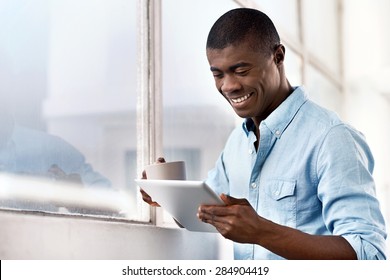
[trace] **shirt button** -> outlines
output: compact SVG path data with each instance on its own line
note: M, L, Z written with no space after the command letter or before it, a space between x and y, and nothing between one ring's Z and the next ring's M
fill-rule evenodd
M276 130L275 133L278 137L280 135L280 131L278 130Z
M254 153L253 149L250 149L248 150L249 154L253 154Z
M251 183L251 186L254 190L257 186L257 184L255 183Z

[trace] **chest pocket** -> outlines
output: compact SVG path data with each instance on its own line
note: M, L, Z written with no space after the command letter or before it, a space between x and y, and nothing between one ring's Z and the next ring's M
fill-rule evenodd
M266 218L271 220L276 223L292 227L296 227L296 211L297 207L296 186L296 180L284 180L276 179L274 180L267 180L261 184L260 201L258 210L259 214Z

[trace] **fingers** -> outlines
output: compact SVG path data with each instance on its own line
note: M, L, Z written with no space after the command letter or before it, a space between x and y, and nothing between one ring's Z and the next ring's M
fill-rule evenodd
M242 205L251 207L249 202L245 199L241 199L235 198L225 194L221 194L221 198L225 203L226 205L222 205L217 206L211 205L201 205L198 209L198 218L205 222L215 224L215 222L225 222L230 217L237 216L239 209Z
M236 211L237 208L231 206L240 205L250 206L250 204L247 199L239 198L235 198L225 194L221 194L220 198L224 201L225 205L214 206L212 205L202 205L198 208L199 213L210 213L215 215L220 216L234 215Z
M235 198L230 196L226 194L221 194L220 197L224 202L227 205L249 205L249 203L247 199L241 198Z
M142 189L140 189L140 191L142 195L142 199L147 203L152 206L160 207L160 206L157 202L153 201L151 197Z
M142 172L142 175L141 179L147 179L146 171L144 169Z
M156 202L152 200L152 199L144 190L140 189L140 191L142 195L142 199L147 203L152 206L160 207L160 205ZM162 157L158 157L155 163L155 164L164 163L165 163L165 159ZM147 179L147 175L145 170L143 170L141 179Z
M259 231L259 217L257 213L246 199L239 199L225 195L221 195L221 200L222 198L226 205L211 206L213 205L201 205L198 210L198 216L202 221L213 225L219 232L224 237L233 241L243 243L253 243L255 237Z
M225 217L230 216L230 212L232 212L225 206L201 206L198 208L198 212L197 214L198 218L204 222L210 223L212 224L215 222L221 222Z
M220 222L221 220L220 216L216 216L216 215L210 212L205 212L199 211L197 215L199 219L203 221L204 222L208 223L213 224L217 222Z
M164 163L166 162L164 158L163 157L159 157L154 163L155 164ZM141 179L147 179L147 175L145 170L143 170L142 173L142 175Z
M216 229L219 232L224 236L229 232L232 226L231 227L231 222L230 217L226 216L218 216L211 213L205 212L198 212L198 218L203 222L213 225Z
M54 175L57 178L61 178L66 176L67 175L58 165L54 164L52 165L51 165L47 172L50 174Z
M57 181L61 181L78 184L82 184L82 180L80 174L76 173L74 173L66 174L58 165L54 164L52 165L51 165L47 172L47 173L49 176L51 178Z

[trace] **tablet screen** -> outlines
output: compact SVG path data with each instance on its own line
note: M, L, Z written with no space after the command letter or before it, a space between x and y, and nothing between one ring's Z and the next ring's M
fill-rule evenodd
M148 180L136 179L137 185L151 196L153 200L160 204L165 210L183 226L190 231L211 232L217 232L214 226L200 221L197 216L197 210L201 204L208 205L223 205L224 203L220 198L205 182L201 181L164 180Z

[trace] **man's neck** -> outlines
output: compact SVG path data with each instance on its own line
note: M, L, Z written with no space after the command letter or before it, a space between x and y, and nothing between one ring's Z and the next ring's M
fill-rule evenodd
M256 136L257 140L255 143L256 151L258 147L258 143L260 140L260 123L264 120L277 108L291 95L294 90L294 88L290 85L288 81L286 79L287 87L284 94L280 95L283 96L272 111L268 114L263 116L253 117L252 120L254 124L254 132Z

